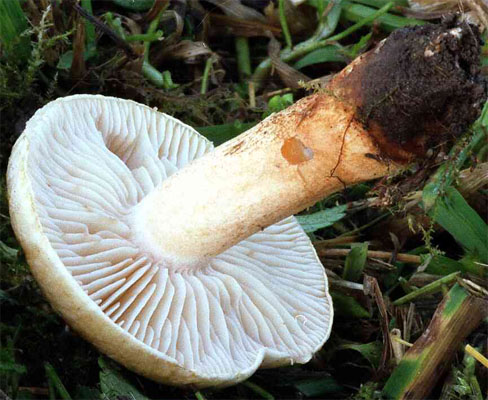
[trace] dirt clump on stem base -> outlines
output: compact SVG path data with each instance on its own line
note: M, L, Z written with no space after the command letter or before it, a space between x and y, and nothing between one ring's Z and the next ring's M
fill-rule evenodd
M445 141L451 140L464 132L480 113L487 95L487 82L480 74L480 48L482 43L478 27L464 23L457 24L453 17L445 20L440 26L430 24L397 30L386 40L373 50L374 55L365 57L363 68L352 71L346 78L344 84L352 89L348 94L349 100L358 105L356 114L369 133L373 135L382 151L393 161L407 161L412 155L423 156L427 149Z

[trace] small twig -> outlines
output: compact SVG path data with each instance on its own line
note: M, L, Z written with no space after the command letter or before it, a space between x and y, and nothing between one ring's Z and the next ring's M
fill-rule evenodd
M400 276L398 279L400 285L406 294L410 293L414 290L410 284L405 278Z
M255 108L256 106L255 88L254 83L253 81L250 81L248 85L249 103L250 108Z
M350 236L358 233L374 225L391 214L389 212L384 214L383 214L364 225L350 231L344 233L338 236L339 237Z
M342 237L338 237L331 239L327 239L313 242L313 243L316 247L323 248L327 248L339 245L341 245L353 243L357 241L359 237L357 236L340 236Z
M470 280L466 279L460 279L459 278L458 283L471 293L471 294L479 297L488 299L488 291L484 288L482 286L478 285Z
M456 281L457 277L460 273L459 271L452 273L443 277L412 292L400 298L393 302L393 305L397 306L408 302L422 295L431 294L442 290L442 286Z
M142 17L142 21L144 22L148 22L153 20L157 17L160 12L165 10L169 4L169 0L155 0L155 1L151 9Z
M71 7L78 13L94 25L104 33L120 48L126 53L127 57L133 60L139 57L132 47L126 42L107 25L98 18L92 15L86 11L74 1L70 0Z
M284 88L276 90L269 92L263 93L262 96L267 99L272 97L276 95L282 95L290 92L294 89L287 87L285 88Z
M338 278L333 278L328 274L330 280L331 286L338 287L346 288L347 289L356 290L362 292L364 292L364 285L362 284L357 283L348 281Z
M392 271L396 269L396 267L392 264L389 262L384 261L380 259L371 257L370 260L375 262L376 263L375 266L380 270Z
M383 342L384 344L380 364L379 371L384 370L386 366L388 361L391 357L392 353L392 348L391 343L389 339L389 322L388 315L386 307L381 290L377 281L376 278L366 275L365 275L363 283L364 285L364 294L372 297L377 305L380 316L380 322L383 338Z
M351 249L335 249L319 248L318 251L319 256L337 257L341 257L346 256L351 252ZM417 264L421 264L421 257L419 256L402 253L398 253L396 256L396 261ZM367 257L373 259L373 258L390 260L394 255L392 252L382 251L368 250Z
M392 335L392 339L397 342L408 347L412 347L413 345L413 344L405 340L401 339L401 337L396 335ZM399 331L398 328L397 330ZM393 334L393 329L392 332Z
M474 358L487 368L488 368L488 359L485 357L474 348L470 345L469 344L465 346L465 352L472 356Z
M398 337L394 337L393 340L398 342L399 343L408 347L412 347L413 345L413 344Z
M398 365L403 357L405 351L405 347L403 343L401 343L402 339L401 338L401 331L397 328L395 328L390 331L390 335L389 336L394 358L397 365Z
M37 395L46 396L49 394L49 390L47 388L37 387L27 387L19 386L18 389L18 391L23 391L28 392L34 395Z

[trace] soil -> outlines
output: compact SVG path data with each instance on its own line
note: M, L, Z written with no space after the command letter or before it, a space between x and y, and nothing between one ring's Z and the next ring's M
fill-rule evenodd
M366 59L365 67L361 69L360 106L357 110L357 116L375 137L384 153L392 159L401 159L405 152L417 155L424 155L427 149L461 135L479 115L487 96L487 82L480 74L480 51L482 43L477 27L466 23L457 23L452 16L440 25L424 25L397 30L384 42L374 49Z

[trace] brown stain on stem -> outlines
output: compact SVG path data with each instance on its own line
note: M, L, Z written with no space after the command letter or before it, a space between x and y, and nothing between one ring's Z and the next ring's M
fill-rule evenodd
M310 160L313 159L314 155L312 150L304 145L302 141L294 137L292 137L285 140L281 148L281 153L283 157L289 164L294 165L301 164Z

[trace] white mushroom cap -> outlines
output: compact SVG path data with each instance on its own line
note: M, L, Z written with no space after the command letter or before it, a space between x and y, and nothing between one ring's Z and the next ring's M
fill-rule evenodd
M228 385L245 379L259 368L307 362L329 337L333 313L326 276L310 241L294 218L290 217L255 234L212 258L202 266L171 265L144 252L137 244L142 240L132 228L129 216L133 208L164 180L191 161L212 150L212 144L190 127L171 117L131 101L100 96L78 95L57 100L40 109L28 123L11 156L8 172L9 201L12 224L36 279L50 302L69 324L103 352L132 369L152 379L174 385L193 384L197 386Z

